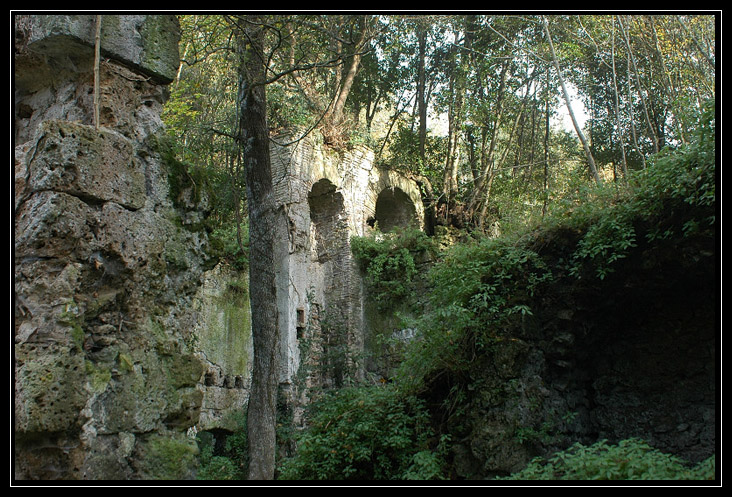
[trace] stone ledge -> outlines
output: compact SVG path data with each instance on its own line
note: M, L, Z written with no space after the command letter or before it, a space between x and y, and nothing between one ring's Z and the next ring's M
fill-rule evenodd
M178 69L179 61L178 45L180 37L180 27L176 16L172 15L102 15L101 44L102 57L113 59L130 66L161 83L168 84L174 80ZM33 15L29 17L30 23L28 48L35 52L51 56L66 56L72 54L93 56L93 49L95 45L95 15Z

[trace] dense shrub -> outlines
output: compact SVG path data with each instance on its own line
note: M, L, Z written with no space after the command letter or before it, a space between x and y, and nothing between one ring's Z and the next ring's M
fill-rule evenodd
M551 271L537 254L514 240L483 238L475 242L457 245L448 250L432 268L429 275L430 288L428 306L414 327L420 331L419 339L411 348L399 374L400 379L414 385L434 371L466 372L476 357L489 352L491 345L506 336L508 331L525 317L532 314L532 300L539 287L552 279Z
M369 297L374 300L381 309L388 310L394 302L398 302L413 296L414 288L413 283L418 273L417 265L420 257L433 251L434 245L429 237L418 229L407 228L387 233L382 233L377 230L369 236L351 238L351 250L365 274L366 281L369 286Z
M617 445L611 445L602 440L588 447L577 443L565 451L556 453L548 459L536 458L523 470L503 479L508 480L713 480L715 476L715 455L692 467L675 456L663 453L653 448L643 441L638 439L621 440Z
M576 229L584 233L573 256L573 274L578 275L590 265L601 280L614 270L614 263L626 257L631 249L642 241L652 242L677 236L682 237L705 232L713 232L716 220L715 210L716 196L716 150L714 101L706 105L694 140L680 147L666 149L651 159L649 167L632 175L631 188L618 190L614 184L593 188L582 204L563 212L547 223L549 228L559 225Z
M279 479L286 480L372 480L437 479L442 475L445 444L436 445L433 431L430 427L429 416L422 403L414 397L401 395L397 389L388 384L381 386L348 387L330 392L310 407L307 428L297 435L297 452L294 457L282 461Z

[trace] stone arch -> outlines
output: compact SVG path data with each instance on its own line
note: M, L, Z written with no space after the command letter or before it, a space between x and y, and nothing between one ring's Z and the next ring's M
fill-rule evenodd
M308 203L310 211L310 266L308 272L309 288L313 288L311 307L318 310L311 314L311 326L315 333L310 337L312 346L310 359L317 366L311 375L313 384L332 387L340 385L346 375L346 350L353 318L353 273L348 218L343 195L329 179L323 178L313 184L308 194Z
M336 187L329 179L322 179L314 183L308 195L308 201L311 226L311 254L314 260L323 263L335 258L343 249L343 234L345 223L344 199L341 193L337 191ZM346 244L348 239L347 234L345 238Z
M416 208L411 198L404 191L395 187L382 190L377 197L375 206L374 221L378 224L380 231L387 232L396 228L419 227L419 221Z
M420 190L416 183L394 170L376 167L371 172L366 204L364 207L366 215L366 224L373 228L377 222L381 231L386 232L396 227L414 227L420 229L424 229L424 207Z

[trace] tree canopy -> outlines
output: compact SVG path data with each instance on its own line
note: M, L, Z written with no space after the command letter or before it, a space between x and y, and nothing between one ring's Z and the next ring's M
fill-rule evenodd
M650 154L686 143L705 102L715 97L715 15L646 14L642 15L356 15L344 14L263 15L268 123L271 131L298 130L300 135L319 129L328 144L340 148L362 143L374 148L380 163L412 175L428 185L438 222L484 230L499 223L507 227L544 214L567 190L587 181L627 182L632 171L644 169ZM231 16L215 15L182 15L181 69L166 110L166 120L181 160L220 174L231 187L218 201L229 215L244 196L243 176L237 168L235 136L237 123L237 60ZM587 114L585 125L567 129L559 125L559 116L567 112ZM567 101L561 86L574 88L580 100Z

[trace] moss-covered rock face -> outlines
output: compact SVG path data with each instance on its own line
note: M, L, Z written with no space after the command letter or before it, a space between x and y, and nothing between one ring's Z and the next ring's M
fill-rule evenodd
M197 426L199 430L222 429L234 431L237 427L236 418L243 410L248 400L251 380L252 355L251 320L248 287L248 273L221 263L205 274L202 285L191 306L191 316L196 318L191 324L195 338L193 346L195 353L206 364L202 383L199 387L203 393L201 415Z
M192 206L174 206L169 199L168 172L155 139L162 131L161 111L166 89L159 82L171 78L170 71L177 67L177 22L174 16L103 16L100 127L93 127L91 97L94 16L22 16L18 27L24 40L16 54L16 100L24 110L16 119L15 278L15 477L21 479L96 479L193 478L195 445L184 434L199 421L203 396L197 385L203 379L204 364L191 348L193 331L185 317L209 260L206 232L181 229L176 220Z
M35 148L37 156L28 164L29 172L29 188L35 191L45 190L68 193L86 201L99 203L111 201L129 209L139 209L145 205L145 173L135 161L132 143L118 134L105 130L96 130L91 127L63 121L44 121Z
M61 346L53 347L27 343L16 346L15 353L17 367L16 372L16 430L27 433L37 432L79 431L84 421L79 415L86 402L88 390L94 382L94 378L88 378L83 355L74 347Z
M180 434L155 434L146 438L137 455L135 465L139 475L142 479L159 480L176 480L189 479L197 467L197 461L198 447L195 440Z

